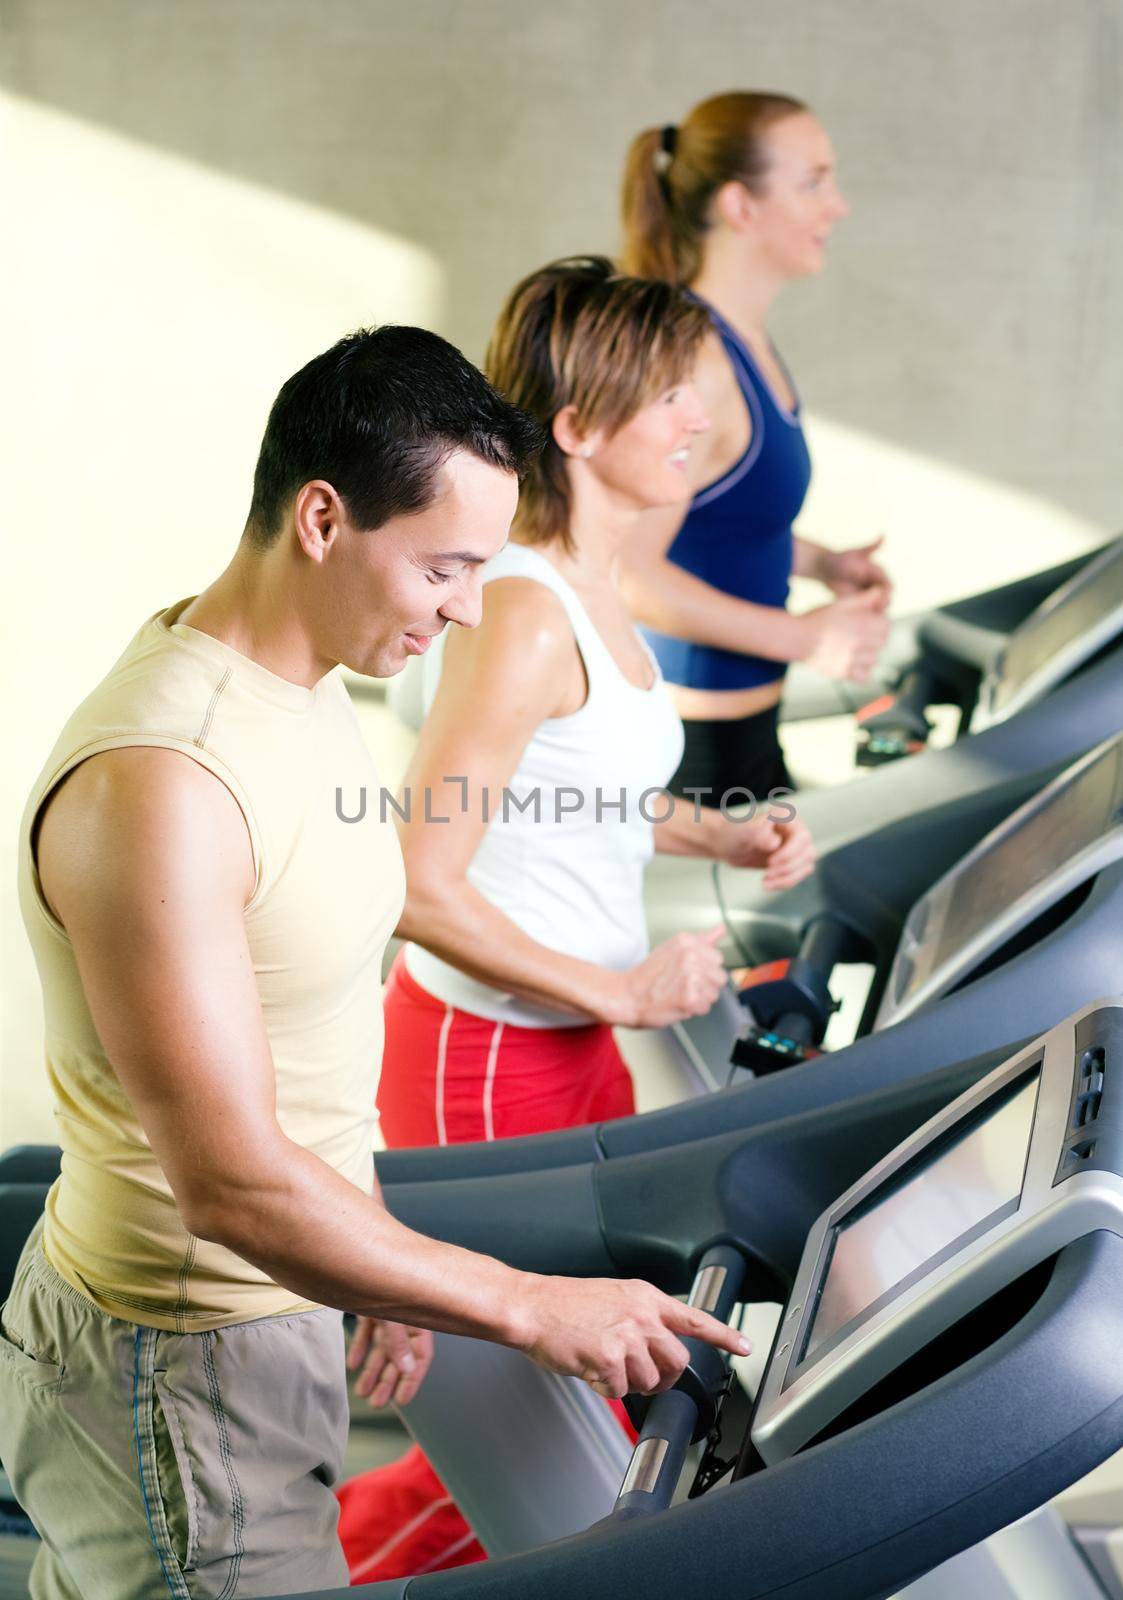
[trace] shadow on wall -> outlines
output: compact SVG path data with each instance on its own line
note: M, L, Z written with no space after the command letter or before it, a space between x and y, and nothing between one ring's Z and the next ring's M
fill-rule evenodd
M617 177L629 138L643 125L678 119L697 98L740 82L791 89L814 105L834 138L854 216L833 238L830 270L780 303L775 328L813 409L848 427L1052 500L1110 532L1120 523L1113 457L1123 426L1123 395L1111 354L1123 346L1123 142L1118 138L1123 22L1118 0L1019 0L1017 7L979 7L975 0L856 0L842 8L833 0L707 0L703 15L683 0L573 0L567 7L502 0L471 8L430 0L399 8L356 0L199 0L183 8L130 0L76 7L72 0L10 0L1 23L0 80L25 95L317 209L300 238L314 274L333 247L329 213L414 242L449 268L442 329L478 359L503 291L524 271L559 253L614 246Z
M57 709L68 709L73 685L107 669L132 630L154 606L193 592L226 564L245 520L257 450L270 404L284 378L350 327L378 320L435 321L442 315L442 275L434 259L407 241L19 100L0 95L0 145L24 152L9 192L11 211L35 247L8 252L4 339L7 417L0 449L9 454L10 527L35 528L36 536L12 541L9 552L22 614L12 620L66 684ZM80 624L95 602L105 643L100 654Z
M6 489L6 595L4 626L6 745L0 776L0 882L14 886L16 838L26 794L74 705L109 668L145 617L209 583L232 555L249 505L253 465L269 405L283 379L349 327L376 320L440 321L441 269L421 248L348 218L0 93L0 149L22 152L5 200L22 233L6 252L0 464ZM0 1147L16 1138L53 1139L42 1051L40 989L13 893L0 895Z

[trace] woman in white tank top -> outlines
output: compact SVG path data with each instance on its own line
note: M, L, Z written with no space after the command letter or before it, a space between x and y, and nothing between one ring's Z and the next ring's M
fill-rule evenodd
M642 897L643 871L655 848L766 867L765 882L779 889L800 881L815 860L809 837L789 806L745 823L664 794L682 753L682 727L651 655L632 625L614 583L617 552L642 511L688 499L686 456L707 421L689 380L707 315L672 285L618 277L605 259L581 259L548 266L516 287L500 316L487 361L493 383L551 430L545 452L524 483L511 543L483 572L482 625L433 642L424 663L427 716L401 800L411 819L401 826L408 892L401 930L411 941L391 972L385 999L386 1039L378 1100L386 1143L396 1146L503 1137L624 1116L634 1109L631 1080L613 1037L613 1024L656 1027L708 1010L725 978L713 934L682 934L648 953ZM350 1547L377 1553L351 1567L365 1579L483 1559L484 1553L419 1448L343 1487L343 1526L363 1531ZM380 1396L389 1385L378 1354L357 1387Z
M643 871L655 848L766 867L766 882L782 888L804 877L814 858L808 835L785 804L745 822L664 792L682 750L682 729L653 661L625 610L614 580L618 552L643 511L687 499L689 444L709 425L689 379L707 325L704 311L670 285L618 276L604 259L582 258L544 267L515 288L501 314L487 359L492 381L549 429L548 445L524 484L510 545L485 569L481 626L435 642L425 663L427 716L402 798L411 819L401 827L409 893L401 928L411 941L388 987L386 1053L379 1099L388 1144L425 1143L535 1131L631 1110L630 1082L611 1035L611 1026L656 1027L708 1010L723 981L717 933L681 935L648 953L642 895Z

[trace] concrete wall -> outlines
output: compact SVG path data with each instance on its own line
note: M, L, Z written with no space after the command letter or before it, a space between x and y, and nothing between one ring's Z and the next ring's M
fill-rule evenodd
M502 295L518 275L558 253L614 247L618 171L629 137L644 124L678 119L696 98L728 86L778 86L808 98L833 134L854 216L836 233L824 276L793 289L778 307L773 329L809 404L817 474L805 528L833 542L884 529L904 606L923 604L1049 560L1118 528L1119 439L1123 436L1123 216L1120 113L1123 10L1112 0L698 0L475 0L316 0L6 0L0 8L0 155L5 226L0 447L5 519L7 746L0 796L3 1059L0 1065L0 1143L51 1130L33 1065L39 1049L39 995L11 896L14 833L23 797L67 712L147 613L204 584L228 555L244 517L254 453L269 400L287 372L352 324L392 318L430 322L478 357Z
M724 86L775 84L808 98L835 137L855 214L832 243L832 265L820 282L788 297L776 326L816 410L840 422L1045 495L1110 527L1120 518L1110 448L1123 430L1123 392L1113 354L1123 347L1123 11L1115 0L755 0L571 0L564 6L533 0L410 0L193 0L188 6L142 0L6 0L4 84L67 113L421 245L447 269L442 329L478 356L501 294L517 275L559 252L614 246L617 169L630 135L645 123L676 120L695 99ZM304 241L312 271L320 248L314 234Z

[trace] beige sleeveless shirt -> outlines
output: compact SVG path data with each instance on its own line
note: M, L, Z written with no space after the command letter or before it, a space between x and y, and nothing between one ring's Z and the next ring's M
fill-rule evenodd
M158 746L181 751L216 775L239 803L249 831L257 882L244 919L276 1074L278 1121L284 1133L368 1194L371 1189L375 1091L382 1050L381 962L404 903L404 873L391 813L379 804L379 782L343 683L335 671L310 690L280 678L220 641L175 620L190 602L183 601L145 623L109 674L70 718L32 792L21 827L19 870L21 908L40 974L44 998L46 1063L56 1102L63 1171L47 1198L43 1246L49 1261L64 1278L108 1313L144 1325L190 1332L308 1308L308 1304L220 1245L192 1237L183 1226L171 1190L97 1037L83 994L69 938L44 904L32 853L32 828L44 801L68 771L99 751L129 746Z

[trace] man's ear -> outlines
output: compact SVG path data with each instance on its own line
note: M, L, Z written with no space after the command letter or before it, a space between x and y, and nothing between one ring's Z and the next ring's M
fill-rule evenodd
M744 233L755 223L757 211L756 200L744 184L736 180L730 180L722 185L716 192L713 203L718 216L733 232Z
M303 551L312 560L321 563L334 544L344 520L343 508L338 494L330 484L323 480L312 480L301 487L294 499L293 516L296 535Z
M559 448L566 456L588 459L599 445L602 435L601 429L587 432L578 427L576 406L570 405L565 407L554 416L551 423L553 437Z

